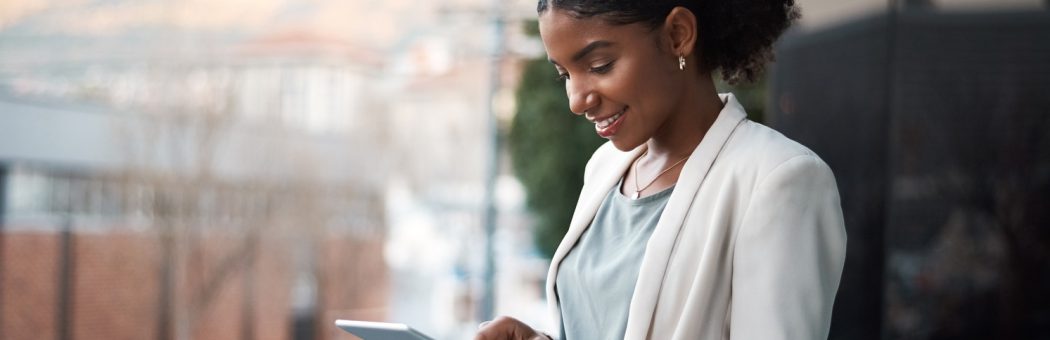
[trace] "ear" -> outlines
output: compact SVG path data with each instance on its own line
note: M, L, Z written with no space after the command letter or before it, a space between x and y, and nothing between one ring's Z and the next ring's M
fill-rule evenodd
M668 38L669 46L672 53L678 56L690 56L694 50L697 39L697 23L695 15L689 10L683 7L679 6L672 9L665 19L664 27L665 37Z

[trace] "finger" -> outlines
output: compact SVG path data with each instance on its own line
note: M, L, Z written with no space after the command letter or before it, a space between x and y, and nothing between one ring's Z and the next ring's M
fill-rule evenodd
M478 327L479 330L485 327L493 321L484 321L479 324Z

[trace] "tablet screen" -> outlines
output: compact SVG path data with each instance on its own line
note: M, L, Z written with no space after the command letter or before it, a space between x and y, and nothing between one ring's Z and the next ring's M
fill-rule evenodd
M342 329L364 340L434 340L404 324L375 322L348 320L336 320L335 324Z

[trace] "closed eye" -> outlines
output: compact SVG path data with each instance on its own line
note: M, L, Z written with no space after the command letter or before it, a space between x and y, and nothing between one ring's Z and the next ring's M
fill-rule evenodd
M597 74L605 74L609 72L612 68L615 63L615 61L613 61L600 66L594 67L593 66L590 70L591 72Z
M605 74L612 70L612 69L616 61L612 61L602 65L590 68L589 72L596 74ZM565 81L571 78L568 72L563 72L559 71L558 76L557 74L556 80L561 81Z

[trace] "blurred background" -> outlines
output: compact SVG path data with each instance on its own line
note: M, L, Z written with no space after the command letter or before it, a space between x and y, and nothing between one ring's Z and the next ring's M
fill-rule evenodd
M549 256L564 233L582 181L582 166L601 141L586 122L568 113L566 97L536 35L534 0L341 0L5 0L0 3L0 339L353 339L333 326L335 318L403 322L440 339L470 339L478 321L509 314L540 328L549 328L543 289ZM1050 339L1050 97L1050 0L798 0L804 17L777 45L777 60L757 83L719 87L738 94L752 118L778 129L822 155L836 173L850 239L845 270L834 310L831 339Z

